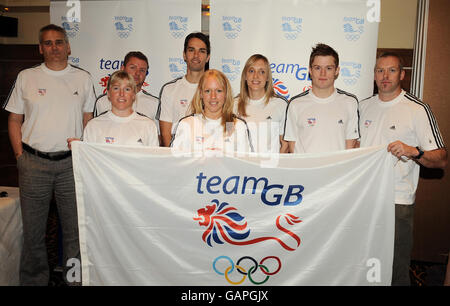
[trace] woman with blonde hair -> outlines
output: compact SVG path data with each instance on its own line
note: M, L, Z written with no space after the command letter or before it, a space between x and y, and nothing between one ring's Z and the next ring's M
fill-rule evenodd
M196 151L215 150L223 152L232 152L237 151L246 152L253 151L251 145L250 136L245 121L233 114L233 96L231 86L226 76L221 72L212 68L204 73L199 82L196 92L190 105L190 110L192 114L181 119L178 124L171 143L171 147L183 151Z
M260 54L253 54L247 61L242 72L241 78L240 93L235 99L234 112L247 121L254 143L255 151L264 153L271 152L288 153L288 145L283 139L285 118L287 105L287 100L276 94L273 88L272 76L269 62L267 58Z
M88 122L83 132L83 141L93 143L100 143L126 145L147 146L159 146L158 134L155 122L151 119L133 110L133 104L136 99L137 87L133 77L125 71L120 70L113 73L110 78L107 85L107 95L108 99L111 104L111 110L105 112ZM72 142L80 139L70 137L67 141L70 149Z

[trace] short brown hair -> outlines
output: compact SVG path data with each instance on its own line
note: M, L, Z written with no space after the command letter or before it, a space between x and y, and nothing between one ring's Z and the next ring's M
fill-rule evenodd
M398 54L394 52L390 51L388 51L381 53L377 58L377 62L379 58L393 57L397 58L399 62L399 66L400 70L403 70L404 66L404 62L402 57Z
M311 68L315 57L318 56L331 56L334 58L336 67L340 66L339 65L339 57L337 52L331 47L325 44L321 43L312 48L311 56L310 54L309 67Z
M129 61L132 57L137 58L146 62L148 68L149 65L147 57L141 52L139 51L131 51L125 55L123 66L125 67Z

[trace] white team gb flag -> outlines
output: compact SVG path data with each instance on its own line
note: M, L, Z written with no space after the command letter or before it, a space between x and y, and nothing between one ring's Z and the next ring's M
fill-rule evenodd
M391 281L394 235L394 158L384 147L364 148L331 153L311 154L281 154L276 167L261 167L262 158L257 156L219 157L174 156L168 148L129 147L77 142L72 144L78 210L83 285L179 285L183 286L294 285L390 285Z

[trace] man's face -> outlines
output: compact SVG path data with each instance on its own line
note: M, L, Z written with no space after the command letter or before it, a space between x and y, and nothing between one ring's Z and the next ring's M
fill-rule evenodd
M379 94L391 94L401 90L401 80L403 80L405 74L404 70L401 70L399 60L395 57L389 56L387 57L379 58L376 63L375 72L374 78L378 88Z
M335 61L333 56L323 56L317 55L319 56L315 56L310 68L310 74L312 82L312 86L319 89L328 89L334 87L334 83L339 73L339 67L336 67Z
M39 46L40 55L42 54L46 63L67 62L68 57L71 52L70 48L70 44L64 40L64 35L56 31L50 30L43 33L42 37L42 41Z
M127 63L123 68L124 71L128 73L133 77L137 87L140 90L145 80L148 68L148 66L146 62L145 61L135 57L131 57Z
M207 49L206 45L203 41L199 39L194 37L189 40L186 50L183 54L183 57L187 65L187 69L191 71L203 71L207 62L208 62L210 57L207 53Z

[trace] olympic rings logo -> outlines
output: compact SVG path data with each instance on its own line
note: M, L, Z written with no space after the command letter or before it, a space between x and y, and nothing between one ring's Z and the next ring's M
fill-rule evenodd
M179 39L183 37L184 37L185 32L184 30L182 31L172 31L170 32L173 37L177 39Z
M225 35L226 38L231 39L235 39L237 38L239 34L237 33L230 33L226 32Z
M360 37L360 35L358 34L346 34L345 37L348 41L357 41Z
M117 32L118 36L121 38L128 38L130 34L129 32Z
M284 37L289 40L293 40L297 39L298 35L298 33L291 34L287 33L286 34L285 32Z
M213 268L216 273L224 276L228 283L235 285L239 285L243 283L247 277L253 285L261 285L265 283L269 280L270 276L277 274L281 269L282 265L281 261L278 257L274 256L268 256L264 258L258 263L253 257L247 256L243 256L237 261L235 266L233 261L230 257L226 256L218 256L213 262ZM264 261L271 259L277 261L278 267L271 273L265 264L264 266ZM228 261L230 265L222 272L217 269L216 265L219 260L224 260ZM234 281L230 279L230 275L235 269L235 267L237 272L243 275L240 280ZM259 269L265 275L266 275L264 279L260 281L255 280L254 276L251 276ZM250 269L246 270L241 263L245 261L250 261L253 265Z
M351 86L355 85L358 80L355 78L351 78L353 79L343 79L343 81L346 85Z

